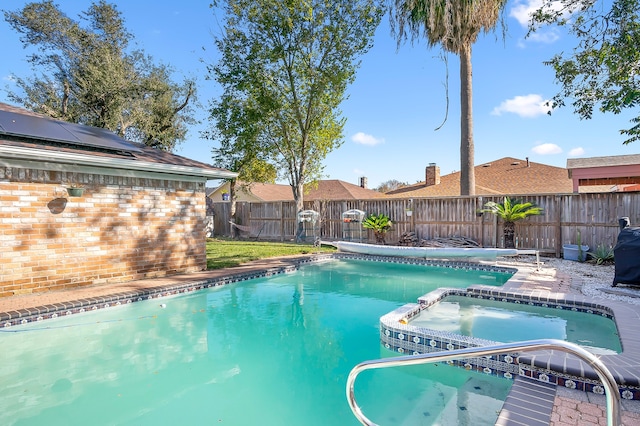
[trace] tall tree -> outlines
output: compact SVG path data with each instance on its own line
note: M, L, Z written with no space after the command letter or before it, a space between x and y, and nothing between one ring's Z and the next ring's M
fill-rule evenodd
M542 25L555 23L569 28L569 32L577 37L578 44L571 54L560 53L545 63L553 67L556 79L561 85L561 90L553 99L553 107L565 106L565 100L570 99L575 112L584 120L592 117L594 108L599 105L600 112L618 114L625 109L636 108L640 105L640 13L640 0L614 0L610 3L598 2L594 0L545 0L541 8L534 13L529 30L534 31ZM640 114L630 120L633 124L631 128L620 130L621 134L629 136L624 145L640 139Z
M219 145L212 150L213 163L220 167L235 171L238 175L237 179L230 180L231 217L235 217L236 205L236 182L241 182L240 186L249 186L254 182L275 183L277 176L277 170L275 166L270 160L270 148L261 134L262 128L262 114L256 101L252 99L250 95L238 89L233 83L233 79L237 72L233 69L244 65L234 62L233 50L226 49L221 51L222 55L221 64L225 64L226 69L230 71L231 79L222 73L216 74L215 67L209 67L209 71L218 76L218 82L225 87L225 91L217 98L210 100L209 115L216 118L211 121L208 130L201 132L203 137L217 141Z
M14 76L21 93L9 92L10 99L34 111L62 120L106 128L128 139L143 142L148 145L171 151L187 135L187 125L195 122L192 115L192 105L195 100L195 86L193 81L187 80L180 85L171 81L171 69L164 65L158 65L140 50L127 50L132 35L125 29L123 18L115 6L103 0L91 4L77 21L70 19L50 0L28 4L16 12L4 11L5 20L20 34L23 45L37 50L27 58L34 70L39 70L41 75L27 78Z
M225 29L223 35L214 41L222 56L218 63L210 67L210 76L223 87L223 96L239 100L249 111L238 124L235 143L244 144L249 143L259 148L251 151L265 153L291 185L298 212L303 209L304 184L319 178L322 170L322 161L327 154L342 144L344 120L338 107L344 99L347 85L353 81L360 62L356 59L370 48L375 30L383 13L382 0L229 0L225 2ZM213 122L227 119L226 112L213 108L210 117Z
M458 55L460 60L460 85L461 122L460 161L461 166L460 185L461 195L475 195L474 150L472 102L472 66L471 59L472 47L480 33L492 31L497 24L507 0L394 0L395 3L391 13L391 24L399 45L409 37L413 40L425 37L429 47L440 45L444 51Z

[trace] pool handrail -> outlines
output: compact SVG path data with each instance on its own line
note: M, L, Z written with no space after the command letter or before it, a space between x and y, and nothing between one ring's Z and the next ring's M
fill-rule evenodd
M348 401L352 411L361 424L368 426L378 426L363 414L355 399L354 389L355 381L359 373L366 370L409 365L416 365L465 358L503 354L518 351L545 350L559 350L576 356L589 364L595 371L604 385L605 390L608 426L617 426L621 425L620 402L620 396L617 384L613 376L606 366L593 354L573 343L555 339L539 339L488 346L464 348L456 350L433 352L425 354L402 356L365 361L355 366L351 371L347 379L346 392Z

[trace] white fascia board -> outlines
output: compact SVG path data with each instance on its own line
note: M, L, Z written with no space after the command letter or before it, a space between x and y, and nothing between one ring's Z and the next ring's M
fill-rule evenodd
M132 176L139 175L150 178L149 174L162 175L167 179L170 174L190 181L194 178L219 179L231 179L237 177L237 173L224 170L211 170L195 167L156 163L133 160L93 156L84 154L50 151L29 148L0 145L0 164L7 166L18 166L22 164L29 166L37 166L39 162L41 167L34 167L40 169L46 164L46 169L60 169L51 165L55 164L66 164L73 165L76 172L82 169L93 172L100 170L114 169L122 171L115 174Z

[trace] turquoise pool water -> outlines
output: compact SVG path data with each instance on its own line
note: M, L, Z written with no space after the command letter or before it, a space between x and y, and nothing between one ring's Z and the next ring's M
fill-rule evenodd
M511 303L495 300L471 298L451 295L425 309L410 321L411 326L428 328L505 343L537 339L555 339L564 340L581 345L593 353L599 355L620 353L622 349L616 325L613 320L600 315L555 308Z
M188 294L143 302L6 329L1 333L0 372L0 425L214 425L358 425L345 400L346 377L353 366L364 360L394 355L379 344L378 317L438 287L464 287L471 283L500 285L509 275L384 263L334 261L302 267L299 271ZM445 364L364 372L356 384L356 398L368 417L382 425L455 424L492 425L511 384L509 380L468 372Z

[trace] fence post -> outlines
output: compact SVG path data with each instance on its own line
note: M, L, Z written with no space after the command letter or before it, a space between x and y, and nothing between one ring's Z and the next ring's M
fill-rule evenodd
M562 208L563 203L562 203L559 195L554 196L554 201L556 204L556 214L555 237L556 241L555 248L555 254L556 258L561 257L562 237L562 219L563 215Z

